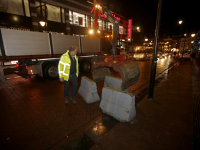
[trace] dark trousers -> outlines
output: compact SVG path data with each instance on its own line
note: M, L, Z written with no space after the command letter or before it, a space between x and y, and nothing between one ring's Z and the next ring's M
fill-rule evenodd
M69 96L69 82L71 82L72 83L71 96L73 98L77 97L76 96L76 94L78 86L78 82L76 74L73 74L69 76L69 80L67 81L64 80L64 97Z

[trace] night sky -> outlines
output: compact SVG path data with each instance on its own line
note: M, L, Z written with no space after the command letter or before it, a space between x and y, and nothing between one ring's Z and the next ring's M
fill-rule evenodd
M162 0L161 14L159 30L159 36L162 37L167 34L170 35L176 35L182 32L188 31L188 33L197 33L198 30L200 30L200 4L199 6L200 1L198 0L191 0L186 2L182 0ZM120 3L122 3L122 15L126 17L128 19L133 19L133 25L137 26L141 26L144 30L144 34L149 38L154 38L155 36L155 32L157 13L158 4L158 0L121 0ZM183 20L184 24L180 25L178 23L179 20Z

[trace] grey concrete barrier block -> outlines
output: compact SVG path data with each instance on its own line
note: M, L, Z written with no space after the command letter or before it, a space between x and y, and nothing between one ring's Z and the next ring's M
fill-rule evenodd
M100 104L100 108L102 109L103 113L105 113L109 115L122 122L129 122L136 116L135 101L135 96L131 93L125 92L111 88L107 87L104 87L102 91L102 98Z
M104 87L108 87L116 89L121 90L122 79L111 76L105 76L104 85Z
M100 98L97 92L97 89L96 82L94 82L94 81L90 79L85 76L83 76L81 80L81 84L79 89L78 92L79 93L86 103L92 103L98 101L100 101Z
M104 85L104 87L108 87L113 88L118 90L122 90L121 86L122 84L122 79L121 78L117 78L112 76L105 76ZM128 92L128 89L126 89L122 91Z

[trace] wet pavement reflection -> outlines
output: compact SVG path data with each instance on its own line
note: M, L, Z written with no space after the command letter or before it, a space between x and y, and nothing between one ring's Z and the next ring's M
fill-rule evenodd
M109 116L105 115L102 120L89 129L82 135L65 148L67 149L78 149L79 146L80 148L80 144L83 143L81 146L82 149L90 148L97 142L111 129L119 122L113 118ZM148 92L151 69L151 65L152 61L148 60L149 61L133 61L138 63L141 69L141 74L138 83L137 83L129 88L129 92L135 93L136 97L136 106L146 95L147 97ZM155 82L155 86L161 82L167 79L167 76L170 74L174 67L178 66L179 62L178 63L178 59L174 59L167 57L164 59L158 59L157 64L156 78ZM101 97L101 91L103 87L104 81L102 81L97 83L98 92ZM111 69L111 74L112 76L121 78L120 74L115 72ZM86 74L87 76L88 77L92 79L92 75L90 74Z

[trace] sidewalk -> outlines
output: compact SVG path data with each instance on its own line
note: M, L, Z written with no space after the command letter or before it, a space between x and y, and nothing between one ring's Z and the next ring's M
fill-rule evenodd
M175 150L179 149L184 150L191 150L195 140L199 143L199 138L193 139L193 135L199 136L199 133L193 134L193 129L199 131L199 120L194 117L199 116L200 71L196 64L197 62L200 67L200 60L196 60L192 66L188 61L184 61L173 68L164 74L165 79L155 86L154 93L154 100L148 100L147 96L141 99L141 92L136 97L136 116L131 122L127 123L118 122L113 119L105 119L105 117L113 118L101 113L103 112L99 107L99 102L88 104L77 94L78 103L75 105L70 102L68 105L64 105L63 92L63 85L58 81L50 81L38 78L28 79L21 78L7 79L7 84L15 87L15 90L9 87L2 88L0 91L0 150L60 150L62 149L67 150L69 145L82 135L87 135L90 139L88 149L95 150L144 150L148 149L165 150ZM107 122L110 128L98 138L93 137L89 137L88 131L94 127L97 123L101 123L102 120ZM81 147L78 149L82 150L86 148ZM83 141L83 143L88 143L88 141ZM4 85L0 82L0 86ZM196 121L193 122L193 117ZM103 81L101 85L99 86L103 86ZM102 128L106 127L102 125ZM99 130L94 131L98 132Z
M148 100L147 96L141 101L136 105L136 110L137 116L129 123L119 123L94 145L91 149L92 150L148 150L146 149L153 150L192 150L194 146L193 139L193 113L195 113L199 116L199 108L196 108L196 112L193 112L193 104L199 107L200 97L196 96L200 91L199 80L200 82L200 72L195 62L192 66L188 61L182 61L184 62L173 68L169 73L166 80L160 83L155 87L153 100ZM197 131L199 131L199 124L196 124ZM199 139L196 140L199 142Z

